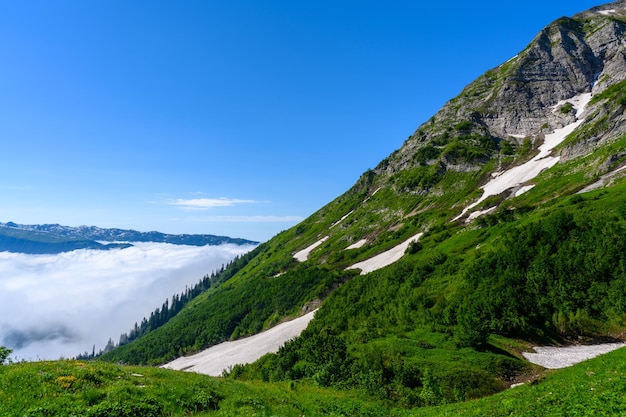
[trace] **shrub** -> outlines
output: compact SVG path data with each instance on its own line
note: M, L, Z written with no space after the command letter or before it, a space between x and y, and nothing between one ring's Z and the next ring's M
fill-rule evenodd
M12 352L12 350L7 348L3 346L0 346L0 365L4 364L5 362L9 360L9 356Z

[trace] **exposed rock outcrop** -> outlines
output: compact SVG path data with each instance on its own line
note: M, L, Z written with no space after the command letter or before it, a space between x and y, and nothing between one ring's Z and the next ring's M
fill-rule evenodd
M560 18L541 31L524 51L500 66L487 72L465 88L459 96L451 100L430 120L424 124L406 141L402 147L376 168L376 174L391 174L424 162L424 158L416 158L425 147L437 150L426 163L433 164L441 161L449 170L471 170L501 150L503 141L519 146L527 137L533 143L540 142L544 135L573 122L575 117L568 99L583 93L598 94L626 78L626 0L600 6L570 18ZM611 125L605 131L613 135L626 130L622 108L603 108L603 102L593 102L586 112L589 117ZM593 134L562 150L564 158L578 156L610 138L603 136L603 129L597 129ZM445 153L446 146L456 140L484 150L485 157L466 158L462 161L455 160Z

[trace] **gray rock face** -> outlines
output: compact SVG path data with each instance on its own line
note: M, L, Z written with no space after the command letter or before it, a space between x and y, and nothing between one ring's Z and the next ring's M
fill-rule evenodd
M474 142L488 138L498 144L504 141L519 145L527 137L534 143L541 141L544 135L573 122L576 117L564 101L583 93L598 94L626 78L626 0L622 0L597 7L569 18L560 18L541 31L525 50L507 62L487 72L465 88L459 96L451 100L428 122L421 126L404 144L401 148L376 168L376 174L389 174L414 166L416 153L428 146L441 150L453 140ZM621 112L604 108L602 103L591 103L586 112L590 121L610 112L611 129L605 129L611 136L626 130L625 119ZM565 158L580 155L598 144L610 139L598 131L595 136L562 151ZM450 170L462 165L464 170L472 169L471 165L480 165L481 159L460 162L447 160L445 153L438 158L432 158L428 164L441 162Z

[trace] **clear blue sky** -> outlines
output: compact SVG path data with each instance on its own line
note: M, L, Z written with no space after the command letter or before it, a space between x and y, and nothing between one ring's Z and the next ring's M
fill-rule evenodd
M111 1L24 1L0 0L0 222L81 224L178 233L206 233L265 240L305 218L352 186L361 174L394 151L421 124L477 76L517 54L549 22L601 4L590 1L527 1L523 2L282 0Z

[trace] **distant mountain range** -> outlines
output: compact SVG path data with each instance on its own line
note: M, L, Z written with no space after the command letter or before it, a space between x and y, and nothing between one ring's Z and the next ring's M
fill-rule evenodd
M113 228L101 228L93 226L85 226L73 227L56 224L30 225L23 225L12 222L0 223L0 251L31 254L52 254L66 252L79 249L89 249L106 250L124 248L132 246L131 242L154 242L197 246L231 244L242 245L260 243L244 239L202 234L183 234L177 235L161 233L156 231L144 232Z

